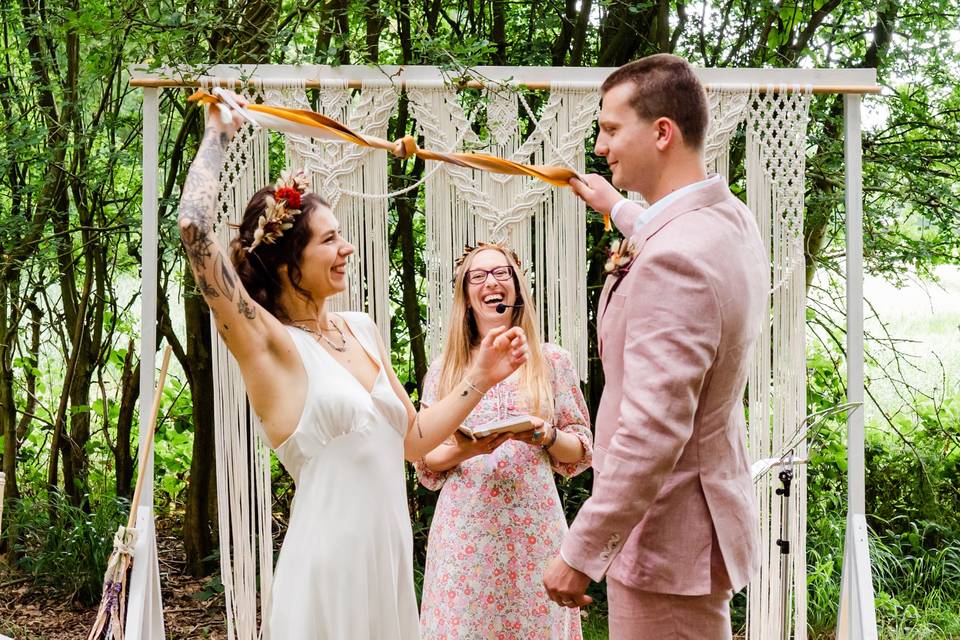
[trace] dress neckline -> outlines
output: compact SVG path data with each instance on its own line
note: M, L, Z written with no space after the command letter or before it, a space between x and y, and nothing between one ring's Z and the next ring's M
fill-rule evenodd
M378 366L378 372L371 387L367 389L356 375L351 372L347 367L331 354L308 332L301 328L294 325L288 325L310 336L311 341L315 343L321 352L338 367L362 390L371 397L384 374L384 367L380 358L372 352L364 343L362 339L346 317L342 315L337 315L343 322L367 357Z

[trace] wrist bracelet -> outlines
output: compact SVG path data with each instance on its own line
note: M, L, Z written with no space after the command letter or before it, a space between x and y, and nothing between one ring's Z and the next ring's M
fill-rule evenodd
M475 392L482 397L486 394L483 392L468 379L464 378L464 383L469 389Z
M557 442L558 436L559 431L557 427L551 425L553 430L550 440L548 442L544 442L541 446L543 450L548 450Z

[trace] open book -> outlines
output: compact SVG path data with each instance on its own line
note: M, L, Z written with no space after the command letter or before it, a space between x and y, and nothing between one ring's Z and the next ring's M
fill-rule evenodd
M500 420L489 422L478 426L472 429L465 425L460 425L459 430L468 437L474 440L498 433L517 433L530 430L534 428L529 415L521 415L517 416L513 416Z

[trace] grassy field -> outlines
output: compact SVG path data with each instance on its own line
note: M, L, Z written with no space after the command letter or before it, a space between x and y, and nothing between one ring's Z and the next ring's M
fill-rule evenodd
M866 307L866 330L876 338L890 336L894 342L879 349L876 345L869 347L877 363L867 366L868 385L873 395L888 417L909 409L909 393L913 387L923 394L939 397L944 393L944 386L955 394L960 377L960 266L941 266L936 271L940 284L912 282L900 289L878 278L867 278L864 288ZM866 414L867 422L881 427L885 422L876 405L870 402Z

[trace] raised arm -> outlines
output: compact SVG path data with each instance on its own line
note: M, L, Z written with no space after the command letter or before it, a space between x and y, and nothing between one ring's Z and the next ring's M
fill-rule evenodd
M409 461L417 461L436 448L458 428L491 387L508 376L527 361L528 349L523 331L518 327L492 329L483 340L477 357L463 380L455 386L453 390L430 406L417 412L392 368L387 364L387 372L394 390L406 406L408 415L408 428L404 443L404 456ZM390 363L389 355L381 341L379 345L382 363Z
M217 329L243 369L251 357L267 356L271 352L277 352L277 343L289 338L278 321L257 304L245 290L225 250L219 243L213 230L219 175L225 161L227 148L239 125L239 116L231 112L226 120L221 116L219 104L210 108L202 141L183 186L178 219L181 238L199 290L216 318Z

